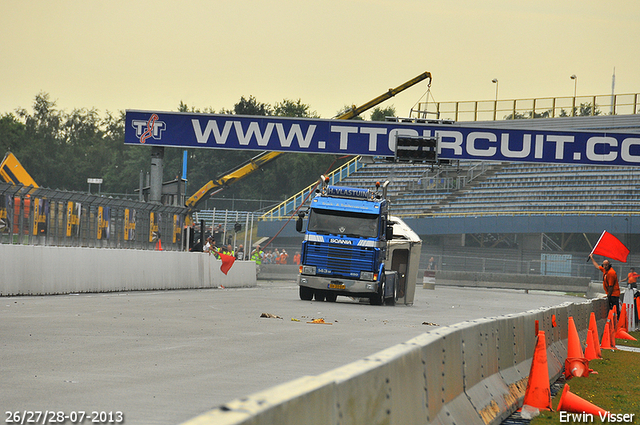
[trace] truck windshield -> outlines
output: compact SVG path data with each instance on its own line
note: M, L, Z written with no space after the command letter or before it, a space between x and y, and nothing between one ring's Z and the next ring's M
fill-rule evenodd
M374 238L378 236L378 215L351 212L329 211L318 209L312 209L309 217L308 230L317 233L343 235L353 237L359 237Z

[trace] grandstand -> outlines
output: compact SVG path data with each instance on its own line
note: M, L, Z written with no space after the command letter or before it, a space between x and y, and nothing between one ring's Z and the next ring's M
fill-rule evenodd
M403 164L377 163L369 164L340 182L341 185L369 188L374 187L376 181L387 179L391 181L390 187L391 209L394 214L406 217L419 217L437 214L479 214L548 213L568 214L572 212L619 213L637 210L640 205L640 170L633 167L613 167L578 165L552 164L461 162L460 164L437 167L420 164Z

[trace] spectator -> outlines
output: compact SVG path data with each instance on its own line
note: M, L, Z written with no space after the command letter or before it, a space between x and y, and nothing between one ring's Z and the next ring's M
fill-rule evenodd
M619 281L623 282L627 281L631 288L636 289L637 287L637 280L640 275L635 272L635 268L631 267L627 277Z
M278 264L285 265L287 264L288 260L288 255L286 251L286 250L283 249L281 252L279 257L278 258Z
M241 261L244 260L244 249L242 244L241 244L236 251L236 256L235 254L236 259Z

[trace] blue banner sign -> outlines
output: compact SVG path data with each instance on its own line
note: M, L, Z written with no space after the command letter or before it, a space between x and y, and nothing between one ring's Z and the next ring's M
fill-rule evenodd
M128 110L126 114L125 144L188 148L212 148L314 153L362 155L393 157L397 136L438 137L438 155L440 159L452 159L606 165L640 165L640 134L608 133L589 131L566 131L516 130L464 127L454 124L431 124L275 117L202 114Z

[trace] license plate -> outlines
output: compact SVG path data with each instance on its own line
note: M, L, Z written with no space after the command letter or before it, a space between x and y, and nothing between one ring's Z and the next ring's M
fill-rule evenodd
M329 285L329 289L339 289L343 290L346 288L345 284L331 283Z

